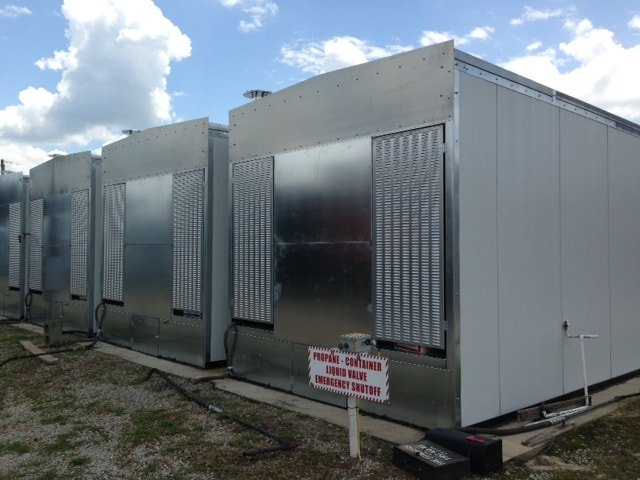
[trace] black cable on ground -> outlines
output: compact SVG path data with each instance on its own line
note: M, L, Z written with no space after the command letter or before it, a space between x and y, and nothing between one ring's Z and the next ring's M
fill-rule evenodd
M40 356L57 354L61 353L72 352L88 350L94 343L83 347L67 348L49 351L40 353L24 355L19 355L8 358L1 362L0 363L0 367L12 361L20 360L38 357ZM72 343L78 343L77 341Z
M24 359L33 358L46 355L52 355L62 353L91 350L98 342L102 336L102 327L107 308L104 308L100 317L97 315L100 308L105 306L104 302L102 302L96 306L94 313L98 330L93 340L88 344L82 347L59 349L41 353L25 355L17 355L6 359L0 363L0 367L1 367L10 362ZM85 340L78 340L70 343L74 344L82 342Z
M563 424L569 419L602 407L630 398L640 396L640 392L631 394L618 396L605 402L577 412L554 417L527 425L519 427L506 428L465 427L456 429L468 434L507 436L534 431L540 429L559 424Z
M272 440L276 441L279 445L277 446L243 453L244 456L253 456L281 451L289 450L295 448L295 445L288 442L261 427L241 419L242 418L227 414L220 408L208 403L194 395L176 383L164 372L152 367L146 376L145 381L149 379L154 374L159 375L164 381L190 400L209 411L227 418L245 427L253 430Z

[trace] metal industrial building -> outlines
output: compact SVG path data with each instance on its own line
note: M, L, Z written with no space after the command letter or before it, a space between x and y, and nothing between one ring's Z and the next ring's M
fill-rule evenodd
M586 344L589 383L604 381L640 368L637 344L640 334L640 127L601 110L455 49L451 41L318 76L230 111L230 156L232 172L232 327L229 337L231 369L246 379L339 405L345 399L309 388L307 346L336 346L340 335L351 332L369 333L390 362L390 405L363 403L364 410L426 427L471 425L582 388L580 344L566 336L566 323L574 332L600 336Z
M229 217L228 128L212 124L205 118L131 133L128 137L102 147L101 193L102 217L98 236L102 239L100 301L97 314L105 340L150 354L202 366L225 358L223 338L229 317Z
M95 240L96 220L98 214L96 197L99 187L100 159L89 152L82 152L69 155L57 156L31 169L29 173L30 183L29 192L28 291L25 302L27 319L37 323L51 323L60 322L63 329L83 331L89 333L94 333L94 311L96 303L95 278L96 244Z

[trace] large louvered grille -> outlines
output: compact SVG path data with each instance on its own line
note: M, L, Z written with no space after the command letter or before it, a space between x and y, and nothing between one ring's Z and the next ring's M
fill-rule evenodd
M272 323L272 221L273 183L273 159L269 157L233 165L233 286L234 290L233 317L251 321Z
M201 169L192 171L174 174L173 179L173 308L194 313L201 313L202 277L202 251L204 220L205 171Z
M36 199L30 201L30 212L29 229L30 233L29 268L29 290L42 291L42 278L43 246L42 238L43 230L43 199Z
M20 288L20 246L19 237L21 233L21 212L20 203L13 203L9 205L9 222L8 229L9 237L8 241L9 247L9 261L8 282L8 286L14 288Z
M123 302L123 272L124 250L125 202L125 183L105 186L103 192L104 238L103 283L103 299L119 302Z
M444 331L442 298L443 282L442 268L443 262L443 156L442 151L443 129L439 126L381 137L374 140L375 198L374 207L375 229L375 325L377 338L381 339L444 349Z
M89 214L89 189L71 192L71 232L70 255L70 295L86 298L87 294L87 266L88 244Z

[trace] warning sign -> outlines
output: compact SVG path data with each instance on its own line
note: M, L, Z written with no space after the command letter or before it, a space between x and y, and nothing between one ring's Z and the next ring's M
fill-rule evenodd
M388 358L342 351L336 348L332 349L310 346L308 350L309 382L312 387L340 394L374 402L385 403L389 401L389 362Z

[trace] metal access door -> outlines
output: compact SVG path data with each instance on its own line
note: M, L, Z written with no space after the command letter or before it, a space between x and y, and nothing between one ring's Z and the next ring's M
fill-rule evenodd
M444 276L443 217L443 158L444 126L436 126L418 129L375 138L373 147L374 165L374 231L375 251L374 270L375 280L374 301L375 335L378 340L401 343L419 347L445 349L445 329L443 295Z

